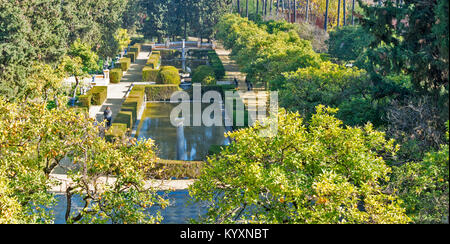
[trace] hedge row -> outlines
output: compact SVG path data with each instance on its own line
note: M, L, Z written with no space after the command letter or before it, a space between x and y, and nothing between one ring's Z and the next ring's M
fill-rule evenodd
M221 80L225 75L225 69L223 64L221 60L217 54L214 50L212 50L208 52L208 57L210 64L210 65L213 69L217 80Z
M157 77L160 70L158 69L153 69L153 68L149 66L145 66L143 69L142 73L143 77L142 80L145 81L149 81L156 82Z
M159 51L162 58L163 59L168 60L177 58L180 54L180 51L172 49L164 49Z
M137 56L138 56L141 50L141 44L137 43L134 44L134 45L130 47L128 51L131 52L135 53L137 58Z
M81 104L81 106L89 109L91 105L97 105L99 106L103 104L107 98L107 86L95 86L84 95L78 97L78 99Z
M128 52L127 55L128 58L130 58L132 64L133 63L136 61L137 54L134 52Z
M141 89L144 91L147 98L147 101L167 101L169 100L173 93L181 90L179 86L177 85L170 85L172 84L164 85L157 84L155 85L137 85L132 89Z
M110 128L106 131L105 136L106 140L108 141L112 141L116 138L122 138L126 136L129 130L127 124L113 123Z
M123 72L121 68L115 68L111 70L110 71L110 82L113 83L119 83L121 81L123 74Z
M122 105L121 109L117 116L114 118L114 122L113 125L116 124L124 124L126 125L128 129L132 129L134 124L137 120L137 113L142 106L145 101L144 102L145 96L145 90L141 88L137 87L133 87L128 96Z
M131 59L126 57L122 57L124 58L121 58L117 64L118 64L118 68L119 67L123 70L121 71L126 71L130 68L131 64Z
M203 85L215 85L217 81L214 70L211 66L205 65L200 65L202 66L198 66L194 71L192 77L192 82L195 83L200 83Z
M201 170L204 166L205 163L200 161L185 161L169 160L165 160L159 159L155 165L155 169L152 169L148 176L151 178L169 180L174 178L181 179L189 178L190 179L195 179L199 177Z
M158 74L156 81L157 84L174 84L179 85L181 84L181 80L178 69L176 67L172 66L162 66Z
M150 56L148 60L147 61L146 65L154 69L156 69L160 66L161 62L161 58L160 54L153 52Z

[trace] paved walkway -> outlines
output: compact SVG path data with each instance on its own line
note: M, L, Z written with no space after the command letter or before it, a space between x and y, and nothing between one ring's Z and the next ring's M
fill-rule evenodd
M247 86L245 82L246 75L240 71L238 64L230 58L231 51L225 49L221 43L218 43L217 46L216 51L224 66L226 71L225 75L224 80L228 80L233 81L236 77L239 82L239 90L238 92L246 107L251 117L251 121L256 121L260 118L256 118L257 114L258 106L263 107L267 107L268 99L268 92L263 88L255 88L250 93L247 89Z
M97 121L102 122L103 120L103 113L108 106L110 107L113 113L113 119L117 116L128 92L134 83L145 84L142 81L142 70L146 63L150 54L150 50L151 50L149 45L143 45L141 51L136 59L135 63L132 63L128 71L124 75L120 83L116 84L108 84L108 94L107 99L102 106L92 106L90 109L90 118L96 118Z

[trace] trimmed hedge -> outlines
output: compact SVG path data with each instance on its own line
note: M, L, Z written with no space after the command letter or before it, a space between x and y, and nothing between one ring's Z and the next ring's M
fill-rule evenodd
M172 66L162 66L160 71L158 74L156 81L157 84L174 84L179 85L181 84L181 80L178 69Z
M181 90L179 86L177 85L146 85L145 88L146 86L145 92L146 90L147 101L165 101L169 100L173 93Z
M136 59L137 55L136 52L128 52L127 55L128 58L130 58L132 64L133 63L137 60Z
M123 73L122 69L118 68L113 68L115 69L110 70L110 82L113 83L120 83L121 79L122 79Z
M114 123L125 124L126 124L129 129L133 128L134 123L133 114L131 111L120 111L114 120Z
M88 92L92 97L92 105L101 105L106 101L107 97L107 86L95 86Z
M143 69L143 81L151 81L156 82L157 77L160 70L158 69L153 69L152 67L146 66Z
M201 65L194 70L192 78L192 82L195 83L200 83L203 85L215 85L217 81L216 78L215 73L213 68L207 65Z
M161 56L158 54L156 54L152 53L147 61L146 65L147 65L152 68L155 69L159 67L161 63Z
M208 52L208 57L210 64L210 65L213 69L217 80L219 80L223 78L225 76L226 72L223 64L221 60L217 54L214 50Z
M113 123L110 128L106 131L105 136L107 141L112 141L116 138L121 138L125 137L128 131L128 129L127 124L115 123Z
M122 71L127 71L130 67L131 63L131 59L129 58L123 57L125 58L121 58L118 63L119 65L120 63L120 69L121 67Z
M172 49L162 49L164 50L160 50L160 52L161 58L166 60L170 59L174 59L179 55L180 51Z
M149 177L151 178L168 180L173 178L182 179L187 178L191 179L195 179L199 177L202 169L206 163L199 161L188 161L166 160L161 159L156 162L155 167L152 171L148 173Z
M87 95L82 95L78 97L78 100L82 107L88 108L89 109L91 105L92 97L92 95L90 94L85 94Z
M129 48L129 52L133 52L136 54L136 58L138 56L141 50L141 44L137 43L134 44L134 45Z

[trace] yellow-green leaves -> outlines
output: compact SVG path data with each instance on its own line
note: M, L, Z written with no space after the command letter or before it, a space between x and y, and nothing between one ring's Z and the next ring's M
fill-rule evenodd
M341 121L333 116L338 110L318 105L317 111L306 125L298 113L288 113L283 110L278 114L279 132L274 138L259 138L260 125L228 134L234 142L219 154L208 160L209 166L205 168L201 177L191 188L191 192L197 200L211 200L213 205L206 220L210 222L232 223L238 220L256 223L406 223L410 221L400 206L396 196L383 193L379 182L386 179L390 169L384 161L382 156L395 152L391 143L384 138L384 134L376 131L368 124L365 128L351 127L344 127Z

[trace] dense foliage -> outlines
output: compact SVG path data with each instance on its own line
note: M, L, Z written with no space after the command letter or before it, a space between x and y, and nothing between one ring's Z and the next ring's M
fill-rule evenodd
M93 223L133 223L158 222L161 218L144 211L146 207L157 203L166 204L158 198L153 190L146 187L145 174L153 165L156 160L154 143L150 140L138 143L133 140L118 140L110 144L100 137L98 127L82 113L65 109L64 105L49 110L45 104L27 103L10 103L0 100L0 185L1 193L0 223L51 223L54 217L48 208L56 202L51 190L56 184L50 174L54 168L69 164L71 169L67 179L73 182L66 190L68 202L66 219L68 223L82 222ZM71 198L78 195L86 205L79 210L71 211ZM105 183L102 178L110 176L115 180Z
M332 114L337 110L318 106L317 111L307 123L296 113L288 113L281 111L278 115L278 132L273 138L260 136L260 130L264 128L258 125L228 134L233 140L232 144L208 160L209 165L205 168L199 179L190 189L197 200L206 200L212 202L206 221L214 223L232 223L236 221L242 221L250 223L406 223L410 221L396 196L384 193L379 182L387 180L390 169L383 159L397 150L392 141L387 141L383 133L376 131L370 123L363 128L344 127Z

